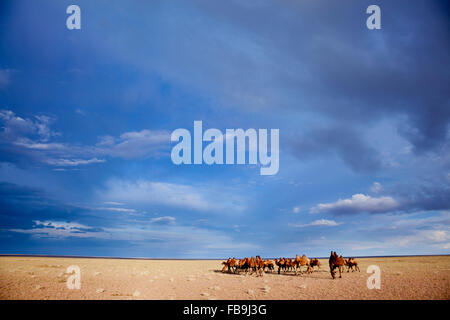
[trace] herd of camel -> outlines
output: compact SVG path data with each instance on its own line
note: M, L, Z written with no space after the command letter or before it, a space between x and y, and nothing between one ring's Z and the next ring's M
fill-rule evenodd
M258 276L262 276L264 272L274 272L277 265L278 269L278 274L285 272L294 271L296 276L298 270L302 275L302 267L306 267L306 274L312 273L315 266L320 269L321 264L318 258L310 259L303 255L302 256L296 255L295 259L287 258L274 259L274 261L267 259L263 259L259 256L248 258L248 257L238 260L235 258L228 258L226 261L222 262L223 266L222 272L237 273L243 272L253 274L254 272ZM357 261L353 258L344 259L342 255L338 256L336 252L331 251L329 261L330 272L333 279L335 279L336 273L336 268L339 272L339 277L342 278L342 273L346 265L348 273L351 270L360 272Z

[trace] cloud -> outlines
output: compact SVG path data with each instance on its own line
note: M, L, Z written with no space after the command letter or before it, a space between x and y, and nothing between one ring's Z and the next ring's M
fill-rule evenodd
M73 222L56 221L48 220L47 221L33 220L34 225L32 229L8 229L7 231L18 233L30 234L36 238L66 238L70 237L85 238L90 238L95 237L99 234L96 229L79 223Z
M310 213L315 213L324 212L336 214L369 213L410 213L422 211L441 211L450 209L450 181L446 179L446 175L441 173L440 175L429 177L424 177L405 183L399 183L384 187L376 181L370 188L373 193L380 196L373 196L361 194L355 194L349 199L339 199L338 201L330 203L320 203L310 209Z
M342 11L342 3L327 4L327 10L323 10L319 3L291 3L280 6L273 0L254 7L237 1L225 6L204 2L167 4L139 12L130 5L125 12L135 12L136 26L127 28L127 33L114 32L125 29L121 22L111 25L98 44L98 51L108 50L121 62L148 73L156 72L180 87L192 89L224 105L255 111L276 109L291 112L311 112L354 128L360 123L374 122L384 117L388 118L405 114L407 123L404 134L418 151L433 150L445 142L450 116L447 91L449 73L441 69L448 61L449 42L445 10L422 3L404 6L407 2L385 4L385 11L398 12L398 19L387 32L375 34L362 27L355 27L355 22L364 10L363 5ZM158 35L150 44L134 40L145 38L145 33L152 32ZM327 22L317 27L317 19ZM125 45L117 47L113 38ZM299 37L304 41L294 41L292 35ZM271 17L270 27L266 22L267 16ZM159 51L150 50L156 43ZM425 19L420 20L425 14L433 23Z
M123 208L113 207L98 207L100 208L96 208L96 210L105 211L111 211L127 213L136 213L136 210L134 209Z
M387 196L377 198L362 194L355 194L349 199L340 199L333 203L329 203L319 204L311 208L310 211L312 213L316 213L325 212L337 214L346 214L366 212L369 213L383 213L390 212L397 209L399 207L399 203L391 197Z
M33 220L35 226L40 226L52 228L57 229L63 229L72 230L77 229L75 230L86 229L91 229L90 227L74 222L54 221L49 220L45 221Z
M44 197L43 192L37 189L25 186L22 186L15 184L7 182L0 182L0 200L1 202L9 200L10 201L31 201L33 202L38 201ZM4 206L4 203L1 204Z
M36 140L40 142L46 142L53 136L57 136L60 134L51 130L50 129L50 125L55 119L51 117L42 115L38 115L33 118L23 118L16 115L12 110L0 110L0 120L2 124L2 130L0 133L0 139L5 142L9 141L11 143L15 142L18 139L23 138L27 135L35 137Z
M9 85L10 84L12 75L16 72L15 71L11 69L0 69L0 88L3 88Z
M130 203L153 205L162 205L193 210L208 211L214 212L218 210L230 209L236 212L240 212L244 209L243 202L241 197L230 192L223 188L220 192L214 187L204 187L200 185L192 185L155 181L142 180L132 181L116 179L111 179L106 184L104 189L98 191L100 196L104 201L108 201L112 200Z
M299 228L315 226L321 226L326 227L337 226L341 224L336 222L337 221L324 219L320 219L318 220L312 221L311 223L303 224L289 224L289 226L294 227L299 227Z
M118 139L111 136L106 136L102 137L100 142L97 145L98 152L101 154L127 159L161 155L161 151L168 148L170 145L170 135L168 131L153 131L145 129L144 130L138 131L127 132L120 135Z
M379 182L374 182L370 189L370 191L374 193L378 193L382 191L383 189L383 188Z
M305 133L300 137L296 137L288 143L288 147L299 159L304 160L325 155L333 152L345 162L349 167L358 172L366 172L381 169L382 163L380 156L376 150L368 145L362 138L361 134L357 131L347 126L333 126L335 127L319 128Z
M74 166L85 165L95 163L103 163L107 161L103 159L91 158L93 159L85 159L87 160L79 159L48 159L47 162L48 164L58 166Z
M103 203L107 205L123 206L125 204L118 202L111 201L107 201Z
M158 224L162 225L173 224L175 221L177 219L171 216L162 216L164 217L159 217L150 219L150 223Z
M0 133L0 139L3 155L17 155L20 161L27 159L53 166L72 167L106 162L106 157L129 159L156 157L167 155L167 150L170 146L170 135L168 131L160 130L149 130L133 131L122 133L119 137L107 136L100 137L99 142L94 145L84 145L60 141L51 140L62 135L50 129L50 124L56 120L52 117L41 115L30 118L24 118L17 116L11 110L0 110L0 120L3 125L3 129Z
M0 229L3 232L8 232L26 234L30 235L34 238L59 239L64 239L77 238L116 241L126 241L128 247L131 240L133 243L133 248L143 246L146 252L153 250L154 256L161 257L173 257L173 252L177 252L179 257L184 257L201 258L210 253L213 249L217 258L219 258L223 255L240 254L248 253L248 250L254 250L259 249L258 245L240 242L226 234L221 232L197 227L176 225L171 223L159 224L155 227L157 223L141 224L131 224L109 227L93 227L76 222L66 222L55 220L49 220L43 221L35 220L31 229L20 229L16 228L4 229ZM171 252L161 254L161 252Z
M386 238L386 243L391 243L397 246L402 247L407 247L429 245L433 245L439 248L444 249L449 244L450 240L450 233L448 229L446 230L415 230L412 234L404 236L395 236Z
M391 192L397 196L401 201L402 209L406 211L415 211L424 210L428 211L433 210L446 210L450 209L450 181L446 180L445 175L441 174L430 179L429 177L423 178L419 181L415 181L408 184L403 183L393 186Z

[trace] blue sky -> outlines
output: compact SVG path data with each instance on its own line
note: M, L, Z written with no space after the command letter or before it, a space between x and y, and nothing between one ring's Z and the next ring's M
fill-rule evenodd
M0 253L112 256L125 257L206 258L259 255L272 257L296 255L326 256L331 249L346 255L448 254L450 250L450 132L448 4L437 1L288 1L224 1L31 1L1 1L0 16ZM276 128L280 130L280 171L274 176L262 176L256 165L173 165L170 156L172 131L178 128L193 130L194 120L202 120L204 128ZM367 30L365 10L371 3L381 6L382 30ZM81 30L66 29L66 7L72 3L81 7Z

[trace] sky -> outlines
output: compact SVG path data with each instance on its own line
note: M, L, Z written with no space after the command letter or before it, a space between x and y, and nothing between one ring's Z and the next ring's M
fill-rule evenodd
M0 3L0 253L165 258L222 258L260 255L264 257L327 256L332 249L345 256L433 254L450 254L450 182L449 3L436 1L156 1L81 0L61 1L6 0ZM261 176L259 165L175 165L171 159L171 133L179 127L192 131L195 120L202 121L203 129L279 129L279 173ZM374 4L381 7L381 30L366 28L367 6ZM68 30L66 8L73 3L81 8L81 29Z

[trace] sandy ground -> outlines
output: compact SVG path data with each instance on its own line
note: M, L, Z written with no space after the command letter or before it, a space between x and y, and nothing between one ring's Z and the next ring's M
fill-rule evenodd
M434 257L368 258L358 260L361 272L345 272L341 279L331 280L327 260L321 260L322 270L305 275L266 273L261 277L221 273L221 261L201 260L143 260L121 259L57 258L25 257L0 257L0 299L237 299L241 300L256 299L450 299L450 256ZM369 276L366 272L368 265L378 265L381 270L381 290L368 290L366 283ZM69 276L66 271L70 265L78 265L81 271L81 289L68 289L66 283Z

